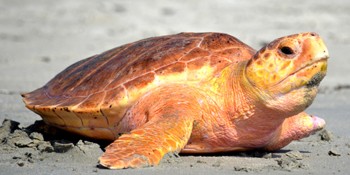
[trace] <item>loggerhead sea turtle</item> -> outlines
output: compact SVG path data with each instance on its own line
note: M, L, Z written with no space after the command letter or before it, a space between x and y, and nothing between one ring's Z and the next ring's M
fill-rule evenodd
M30 93L22 94L26 107L40 115L47 124L88 137L113 141L99 159L100 165L114 169L157 165L165 154L170 152L201 153L250 150L254 149L275 150L282 148L292 141L305 137L324 127L324 120L303 112L312 102L316 95L318 85L325 75L327 67L328 51L321 38L316 33L304 33L287 36L274 40L258 52L230 35L219 33L180 33L180 34L149 38L115 48L75 63L57 75L44 86Z

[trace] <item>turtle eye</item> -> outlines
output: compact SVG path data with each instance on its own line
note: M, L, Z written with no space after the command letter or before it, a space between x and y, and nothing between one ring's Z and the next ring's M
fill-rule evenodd
M280 50L283 54L291 56L289 55L291 55L295 54L294 50L291 48L287 46L284 46L280 48Z

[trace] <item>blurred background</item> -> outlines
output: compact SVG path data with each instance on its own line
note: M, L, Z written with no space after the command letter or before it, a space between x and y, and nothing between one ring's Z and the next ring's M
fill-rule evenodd
M0 102L2 115L12 115L20 117L20 112L27 112L22 103L17 93L31 91L43 85L59 72L76 61L126 43L149 37L184 32L221 32L233 35L257 50L266 43L279 37L300 32L311 31L319 33L324 39L329 49L331 56L328 75L322 83L322 87L331 89L339 85L345 86L350 84L349 62L350 40L350 1L344 0L283 0L251 0L247 1L231 0L179 0L175 1L165 0L102 0L98 1L86 0L63 0L59 1L45 0L0 0Z

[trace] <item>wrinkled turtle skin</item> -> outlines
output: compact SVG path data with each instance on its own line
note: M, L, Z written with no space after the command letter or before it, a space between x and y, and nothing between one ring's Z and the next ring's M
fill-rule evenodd
M324 127L324 120L303 112L312 102L316 95L319 83L324 78L327 68L328 51L321 38L316 33L302 33L276 39L258 51L253 49L230 35L218 33L180 33L180 34L149 38L115 48L80 61L70 66L57 75L44 86L32 92L22 94L26 107L40 115L47 124L88 137L113 141L99 159L100 165L113 169L130 168L157 165L165 154L172 152L197 153L206 153L232 151L243 151L256 149L269 150L278 150L293 141L307 136Z

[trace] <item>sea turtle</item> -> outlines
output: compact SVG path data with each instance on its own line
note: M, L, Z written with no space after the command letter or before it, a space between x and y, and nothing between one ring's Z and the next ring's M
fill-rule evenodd
M181 33L173 35L149 38L118 47L80 61L70 66L57 75L44 86L30 93L22 94L26 107L40 115L47 124L88 137L113 141L99 159L100 165L113 169L149 166L157 165L165 154L173 152L196 153L204 153L254 150L277 150L296 140L307 136L324 127L325 123L323 119L302 112L311 104L317 93L317 87L326 74L328 54L327 48L321 38L316 33L300 33L276 39L257 52L231 35L219 33Z

